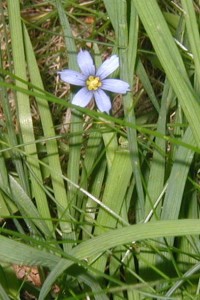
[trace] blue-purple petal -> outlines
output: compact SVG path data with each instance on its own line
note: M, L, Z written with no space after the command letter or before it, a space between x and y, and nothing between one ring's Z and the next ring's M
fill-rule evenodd
M89 103L91 100L93 96L93 92L87 90L87 88L83 87L85 88L81 88L76 94L72 100L72 104L82 107L86 107Z
M80 51L77 56L77 61L80 69L85 76L95 75L95 68L92 57L91 56L89 52L85 50L80 50Z
M95 91L94 94L95 101L98 108L101 112L105 112L109 114L109 112L111 108L111 103L110 99L103 90L99 89L100 90Z
M98 69L96 73L96 76L99 76L101 79L102 80L108 76L116 70L119 66L119 57L116 55L112 55L110 58L106 59Z
M128 83L119 79L104 79L102 82L102 89L105 90L116 93L125 94L129 91L130 91L130 87Z
M61 76L60 77L63 81L68 83L71 84L79 86L85 86L85 82L87 77L80 73L72 70L68 70L68 69L66 70L60 71L57 73Z

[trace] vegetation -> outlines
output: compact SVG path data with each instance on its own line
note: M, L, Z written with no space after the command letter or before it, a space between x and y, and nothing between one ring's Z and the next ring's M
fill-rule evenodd
M199 299L200 249L199 193L200 113L200 45L199 24L200 4L198 0L54 0L0 0L1 18L0 36L1 40L0 71L0 293L0 299L95 299L99 300L190 299ZM119 55L120 67L112 74L112 78L119 78L130 85L131 91L124 95L108 93L112 100L112 110L110 114L99 112L94 102L83 108L72 104L71 100L79 89L64 82L60 78L58 71L69 68L78 71L77 56L80 49L85 49L91 53L97 66L113 54Z

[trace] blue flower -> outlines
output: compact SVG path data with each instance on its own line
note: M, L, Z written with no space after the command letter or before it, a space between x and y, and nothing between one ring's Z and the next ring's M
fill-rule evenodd
M72 104L82 107L84 107L88 105L90 101L94 98L99 111L109 113L111 107L111 103L110 99L104 90L116 93L124 94L131 90L128 83L118 79L106 79L109 75L115 71L119 66L119 59L117 55L113 55L109 58L104 61L100 67L96 70L93 60L91 56L88 51L84 50L80 50L77 57L77 60L81 73L73 70L65 70L58 72L60 75L60 77L63 81L73 85L80 86L82 87L77 93L72 100Z

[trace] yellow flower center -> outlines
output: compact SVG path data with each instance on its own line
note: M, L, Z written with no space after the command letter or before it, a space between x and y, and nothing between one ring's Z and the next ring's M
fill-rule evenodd
M86 81L86 84L89 91L90 89L90 91L99 89L102 85L102 82L101 82L99 77L91 76L90 75Z

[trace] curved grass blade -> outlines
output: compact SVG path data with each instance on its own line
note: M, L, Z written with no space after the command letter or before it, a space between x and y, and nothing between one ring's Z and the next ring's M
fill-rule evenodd
M79 260L86 260L91 257L99 254L105 251L114 247L142 240L158 238L163 236L168 237L190 235L199 235L200 229L200 220L194 220L189 219L185 220L179 220L161 221L153 222L146 224L139 224L133 225L110 231L97 237L91 239L82 243L78 246L72 249L72 251L68 254ZM39 300L41 300L45 298L51 288L52 285L57 278L61 274L69 267L74 263L70 260L60 259L59 263L55 267L49 275L44 283L39 296Z

